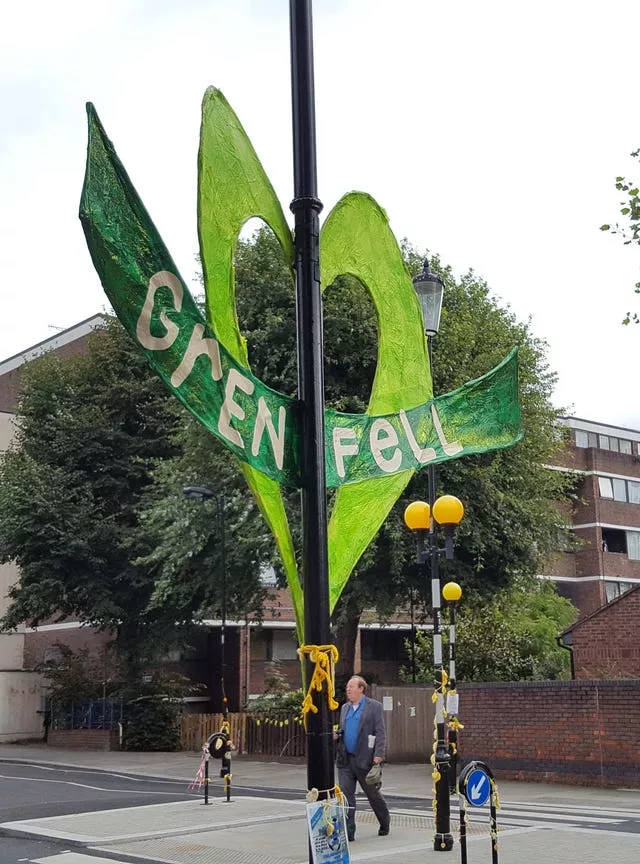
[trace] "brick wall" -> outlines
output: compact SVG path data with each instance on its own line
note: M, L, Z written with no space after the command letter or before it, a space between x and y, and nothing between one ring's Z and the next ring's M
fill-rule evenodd
M48 746L88 750L114 750L119 748L117 733L108 730L94 729L51 730L48 735Z
M462 763L475 759L486 761L500 779L536 780L599 786L640 786L640 680L615 681L526 682L497 684L460 684L460 717L465 726L460 743Z
M100 631L90 627L49 631L25 632L24 665L26 669L32 669L45 661L45 652L57 643L62 643L75 652L88 648L93 655L100 655L115 636L113 632Z

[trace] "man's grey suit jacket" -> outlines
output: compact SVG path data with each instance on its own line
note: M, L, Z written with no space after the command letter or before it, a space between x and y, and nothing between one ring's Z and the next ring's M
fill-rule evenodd
M386 750L386 736L382 704L378 701L366 697L364 704L361 709L362 713L360 720L355 756L356 766L364 772L368 772L373 763L374 757L380 757L384 759ZM340 715L339 731L343 741L346 722L347 713L352 707L350 702L346 702L342 707ZM370 746L370 736L374 736L373 746Z

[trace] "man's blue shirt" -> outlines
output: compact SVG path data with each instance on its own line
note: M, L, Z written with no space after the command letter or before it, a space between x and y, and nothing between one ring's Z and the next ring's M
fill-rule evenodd
M345 750L349 753L355 754L356 750L360 721L362 710L366 697L363 696L357 706L350 705L346 715L345 723L344 736Z

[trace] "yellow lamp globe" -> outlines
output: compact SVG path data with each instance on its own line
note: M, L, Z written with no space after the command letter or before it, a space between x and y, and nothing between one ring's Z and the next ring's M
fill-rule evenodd
M458 525L464 516L464 507L461 501L456 497L452 495L443 495L434 502L433 509L433 517L438 524L443 526L454 525Z
M452 581L445 584L442 589L442 597L448 602L456 602L460 600L462 595L462 591L461 586L457 583Z
M430 527L430 507L428 503L421 501L415 501L408 505L404 513L404 520L407 526L411 530L428 530Z

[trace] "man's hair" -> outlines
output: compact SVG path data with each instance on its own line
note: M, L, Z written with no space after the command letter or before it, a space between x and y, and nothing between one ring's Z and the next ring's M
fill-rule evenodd
M353 680L357 681L361 689L366 692L368 685L365 679L358 675L354 675L348 680Z

